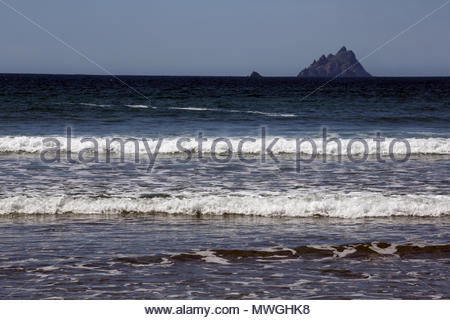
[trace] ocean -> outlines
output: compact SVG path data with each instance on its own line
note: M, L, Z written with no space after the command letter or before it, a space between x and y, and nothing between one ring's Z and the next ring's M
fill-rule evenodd
M38 75L0 74L0 299L198 299L450 299L450 78L394 78L336 79L323 86L327 79L219 77L96 76L82 75Z

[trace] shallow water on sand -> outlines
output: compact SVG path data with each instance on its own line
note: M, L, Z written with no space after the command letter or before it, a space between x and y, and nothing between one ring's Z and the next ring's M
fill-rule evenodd
M77 215L9 216L0 218L0 240L2 244L0 255L0 298L5 299L27 298L31 299L54 298L77 299L93 298L138 299L183 298L189 299L276 298L294 299L383 298L419 298L448 299L450 295L448 272L450 260L449 234L450 218L393 218L385 219L273 218L231 216L211 217L176 215L130 215L113 216Z

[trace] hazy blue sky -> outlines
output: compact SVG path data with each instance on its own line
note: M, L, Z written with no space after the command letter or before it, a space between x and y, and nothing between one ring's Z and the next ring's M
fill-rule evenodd
M265 75L293 76L323 53L335 52L344 44L361 58L434 9L443 4L446 0L296 0L120 0L1 0L7 2L110 71L117 74L190 75L247 75L254 69ZM448 5L361 63L371 74L380 76L419 75L433 75L450 76L450 3ZM59 73L79 73L100 74L104 73L0 3L0 72Z

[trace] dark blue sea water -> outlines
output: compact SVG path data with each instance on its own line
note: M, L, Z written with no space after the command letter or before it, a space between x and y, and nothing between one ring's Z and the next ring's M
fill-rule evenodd
M1 75L1 126L3 135L63 135L65 126L73 126L79 135L113 135L170 136L191 135L199 131L212 136L239 136L256 134L259 126L268 126L272 134L282 136L315 135L324 126L343 137L367 134L380 130L390 137L449 137L450 101L450 78L395 78L341 79L333 81L309 96L315 90L324 83L324 79L275 78L256 79L227 77L119 77L126 83L141 93L144 97L130 89L112 77L104 76L83 76Z
M328 79L207 77L163 77L56 75L24 75L2 74L0 78L0 224L2 249L0 253L0 298L22 298L412 298L449 298L450 223L450 78L395 78L339 79L322 86ZM106 144L112 138L137 141L123 146ZM317 153L307 142L300 151L296 142L306 138L317 146ZM271 154L263 153L263 139L267 146L274 140ZM327 132L325 139L339 139L324 148L323 129ZM378 147L375 139L378 133L384 140ZM98 148L82 139L95 139ZM199 133L206 140L198 144Z

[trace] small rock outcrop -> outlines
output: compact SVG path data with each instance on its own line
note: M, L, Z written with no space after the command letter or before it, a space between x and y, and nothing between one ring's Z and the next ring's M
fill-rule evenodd
M358 61L353 51L349 50L348 51L344 45L335 55L331 54L327 56L323 55L316 61L316 60L308 67L302 70L298 75L298 77L371 77L371 76Z
M253 71L250 75L249 77L252 78L262 78L262 75L255 71Z

